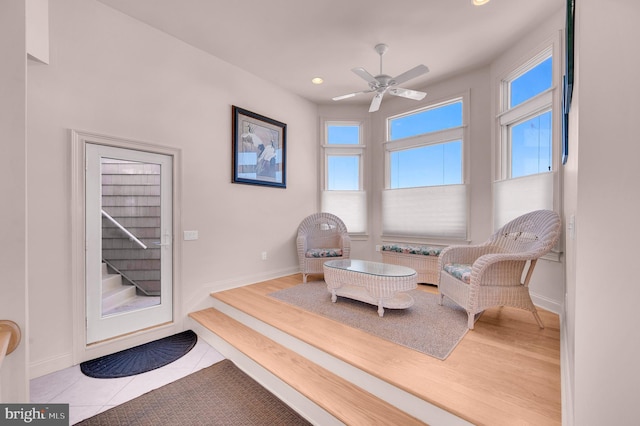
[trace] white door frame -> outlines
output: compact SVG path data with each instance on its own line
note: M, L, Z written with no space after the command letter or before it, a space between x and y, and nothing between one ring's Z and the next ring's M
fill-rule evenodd
M180 289L182 240L178 238L181 220L180 215L180 180L181 152L177 149L131 140L73 130L71 134L72 144L72 192L71 196L72 206L71 216L72 220L72 257L71 262L73 282L73 365L78 363L177 333L183 330L184 320L181 307L181 294ZM86 238L85 229L85 189L86 167L85 163L86 147L88 143L173 156L173 221L173 249L174 253L173 266L173 321L104 341L88 345L86 332L85 245Z
M86 159L85 199L86 267L86 312L87 344L95 343L173 321L172 270L173 265L172 182L173 156L100 144L86 143L85 147ZM161 265L160 294L159 304L143 308L125 311L104 316L103 307L102 270L103 257L102 252L102 217L103 201L102 158L131 161L147 164L155 164L160 166L161 214L160 232L158 238Z

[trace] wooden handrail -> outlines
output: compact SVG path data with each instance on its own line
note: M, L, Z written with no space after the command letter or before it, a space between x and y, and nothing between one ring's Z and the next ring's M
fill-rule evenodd
M19 344L21 339L21 332L19 326L15 322L8 320L0 320L0 368L5 356L13 352Z

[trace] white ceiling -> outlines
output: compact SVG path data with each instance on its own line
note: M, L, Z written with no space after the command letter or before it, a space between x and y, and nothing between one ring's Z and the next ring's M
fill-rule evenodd
M349 70L360 65L375 76L380 71L379 58L373 47L379 43L386 43L390 48L383 58L383 72L395 76L421 63L430 67L430 73L403 84L406 89L428 90L428 83L486 64L507 47L564 7L565 0L492 0L484 6L473 6L471 0L395 0L387 2L371 0L98 0L103 3L165 32L194 46L316 103L331 103L331 97L367 89L366 82ZM364 94L343 102L371 102L372 94ZM320 76L326 82L320 86L311 84L311 78Z

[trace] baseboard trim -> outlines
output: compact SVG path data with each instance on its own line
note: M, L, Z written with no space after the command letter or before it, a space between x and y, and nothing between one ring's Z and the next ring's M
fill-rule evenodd
M73 354L70 352L58 356L32 363L29 366L29 380L33 379L73 366Z
M561 315L563 308L563 304L560 302L538 294L530 292L531 297L534 304L535 305L548 311L552 312L556 314Z
M560 316L560 350L561 372L562 413L562 426L574 426L574 399L572 382L572 373L571 366L573 365L570 354L566 316L566 312L563 312Z
M205 309L211 306L211 293L223 291L283 277L295 274L299 272L299 267L295 266L254 275L235 277L232 279L208 283L203 284L197 294L184 304L183 312L189 313Z

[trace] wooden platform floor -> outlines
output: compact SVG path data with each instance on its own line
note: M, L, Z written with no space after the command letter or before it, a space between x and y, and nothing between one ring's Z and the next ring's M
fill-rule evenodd
M212 296L236 308L286 332L406 391L475 424L482 425L561 425L560 330L558 315L538 309L546 328L539 329L533 316L529 312L503 307L486 310L477 322L474 330L469 331L449 357L442 361L291 306L267 296L269 293L302 283L301 274L289 276L214 294ZM434 286L419 285L420 290L437 293Z

